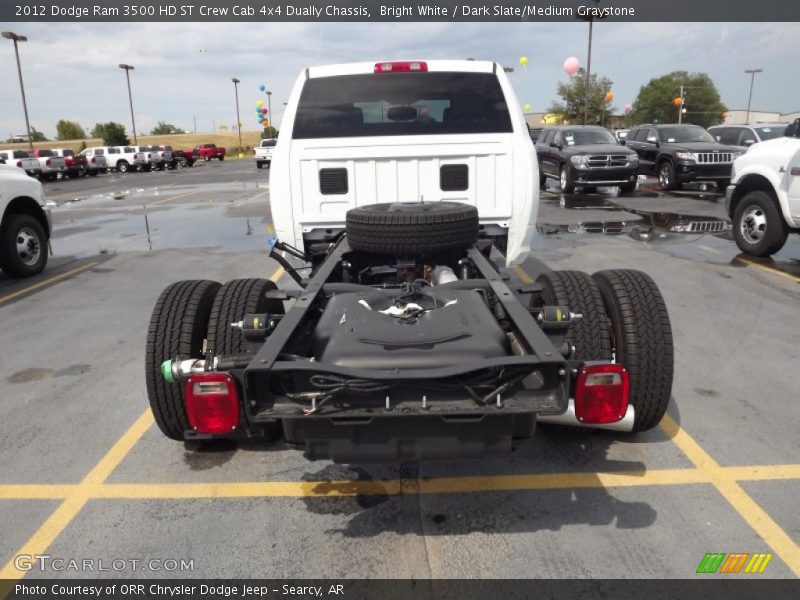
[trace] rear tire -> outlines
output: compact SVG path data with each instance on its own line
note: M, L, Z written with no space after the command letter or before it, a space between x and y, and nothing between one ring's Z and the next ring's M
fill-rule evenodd
M603 299L595 281L586 273L578 271L552 271L539 276L536 281L544 287L543 300L545 304L567 306L572 312L583 315L571 327L566 338L568 343L575 348L574 358L586 360L610 360L612 350L610 328Z
M665 160L660 165L658 171L659 184L663 191L672 191L678 188L674 166L670 160Z
M427 203L394 203L376 204L350 209L346 216L347 239L352 249L375 253L401 255L428 255L443 251L462 250L475 244L478 240L479 226L477 209L472 205L443 201Z
M560 170L560 180L561 192L564 194L572 194L575 190L575 185L571 175L569 169L566 164L562 164Z
M670 320L664 300L657 286L650 276L642 272L633 270L606 270L593 274L602 295L611 324L612 339L616 362L623 365L628 371L630 383L629 403L635 407L634 433L654 428L662 419L667 410L671 395L674 365L674 351Z
M130 167L128 163L124 161L120 161L117 166L117 170L121 173L126 173L128 172Z
M745 194L736 207L733 218L733 230L735 242L742 252L759 257L769 256L779 251L785 243L788 235L788 228L775 200L769 193L762 191L754 191Z
M149 325L147 338L145 371L148 396L152 412L159 427L166 436L175 440L183 440L185 431L190 429L185 409L184 386L182 382L168 383L162 376L161 365L164 361L178 357L184 359L201 357L203 342L207 335L209 317L215 297L220 287L220 283L204 280L190 280L173 283L164 290L155 305Z
M220 355L243 354L251 351L249 344L243 337L241 329L232 327L231 324L243 320L246 314L263 313L284 314L283 301L266 298L266 293L278 288L273 281L262 279L239 279L227 282L219 290L214 300L209 320L208 331L208 347L210 352ZM263 428L266 439L275 439L281 435L283 429L280 420L273 423L265 423ZM244 406L240 406L240 423L244 422Z

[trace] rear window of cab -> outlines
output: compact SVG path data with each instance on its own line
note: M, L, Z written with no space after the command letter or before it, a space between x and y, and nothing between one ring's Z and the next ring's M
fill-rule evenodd
M509 133L513 131L508 108L497 75L488 73L432 72L404 72L337 76L308 79L305 83L299 101L292 135L293 139L347 137L490 133Z

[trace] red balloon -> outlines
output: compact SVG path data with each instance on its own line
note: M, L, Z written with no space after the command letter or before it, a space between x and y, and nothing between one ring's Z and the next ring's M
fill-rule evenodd
M265 106L264 108L261 109L262 114L267 114L268 110Z

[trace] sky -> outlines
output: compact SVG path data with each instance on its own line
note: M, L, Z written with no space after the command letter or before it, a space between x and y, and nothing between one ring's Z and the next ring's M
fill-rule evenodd
M116 65L126 63L136 66L131 73L137 133L147 133L161 120L192 132L196 118L198 132L210 132L214 126L235 124L235 103L232 76L241 80L239 95L244 130L259 130L255 115L256 102L267 97L257 89L262 83L272 90L273 121L279 126L282 108L297 74L308 65L409 58L483 58L516 68L511 78L520 100L535 112L545 110L556 97L556 82L568 80L562 69L565 58L576 55L585 66L588 28L587 23L557 23L164 23L0 23L0 29L28 36L29 41L19 45L31 124L52 139L58 119L76 120L88 130L97 122L114 121L123 122L130 134L130 118L124 72ZM652 78L677 70L707 73L713 78L728 109L746 109L750 79L745 68L764 68L764 73L757 75L752 109L786 113L800 110L800 79L796 61L800 51L800 23L599 23L594 28L592 71L613 81L616 108L634 100L640 87ZM24 133L25 127L12 43L0 38L0 140L11 134ZM521 55L529 57L526 70L517 63Z

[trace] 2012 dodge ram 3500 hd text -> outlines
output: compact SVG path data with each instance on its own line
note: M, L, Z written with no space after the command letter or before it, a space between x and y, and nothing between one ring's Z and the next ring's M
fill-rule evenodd
M537 161L518 101L503 69L491 61L417 60L312 67L301 72L291 93L272 160L271 201L276 233L271 253L297 284L282 290L266 279L238 279L224 284L205 280L180 281L163 290L151 317L146 347L146 380L151 407L161 431L172 439L269 438L282 435L287 442L304 446L307 458L344 462L476 456L510 451L512 437L531 437L538 421L636 431L653 428L665 414L672 387L673 351L669 317L660 292L648 274L629 270L606 270L590 275L576 271L547 271L532 284L513 283L498 263L512 264L529 252L539 198ZM306 278L299 276L287 255L311 268Z

